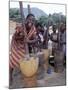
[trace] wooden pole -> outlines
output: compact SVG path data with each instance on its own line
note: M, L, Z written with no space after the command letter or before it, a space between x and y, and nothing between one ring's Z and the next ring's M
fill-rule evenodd
M20 8L20 12L22 20L22 24L24 24L25 20L25 18L24 14L22 1L19 1Z
M20 9L21 16L22 20L22 25L24 29L22 30L24 30L25 40L25 45L26 55L29 56L29 52L27 40L25 39L27 39L27 35L25 25L25 19L24 14L22 1L19 1Z
M60 50L60 22L58 25L58 50Z
M36 74L31 77L29 77L27 78L25 74L24 77L24 81L23 79L24 83L24 87L35 87L37 85L37 81ZM25 22L23 9L22 6L23 8L22 1L19 1L20 7L21 16L22 20L22 25L24 28L25 41L27 41L27 35L25 26ZM29 53L28 44L29 43L25 42L25 46L26 52L27 58L26 56L27 60L31 60L29 56ZM24 60L25 60L25 59L24 58ZM22 62L23 64L23 61ZM28 63L28 62L27 61L27 63ZM34 66L33 67L34 69ZM28 68L28 67L27 66L27 68ZM32 68L32 67L31 66L31 68ZM31 70L31 69L30 68L30 70Z
M28 14L32 13L31 12L30 5L28 3Z
M61 17L59 17L58 29L58 48L60 51L60 29Z

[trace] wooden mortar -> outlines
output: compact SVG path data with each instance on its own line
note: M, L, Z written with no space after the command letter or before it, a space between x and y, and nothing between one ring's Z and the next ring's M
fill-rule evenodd
M36 74L38 69L39 59L36 57L29 57L27 61L27 58L25 58L21 60L20 61L20 69L22 73L24 76L24 87L35 87L37 85L37 81Z
M49 50L48 49L44 49L42 50L44 57L44 62L45 60L44 65L44 67L47 72L49 65L49 60L48 62L49 58Z

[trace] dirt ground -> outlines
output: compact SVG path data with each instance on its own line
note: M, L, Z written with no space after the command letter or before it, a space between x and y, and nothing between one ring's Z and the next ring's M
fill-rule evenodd
M45 73L47 72L42 69L40 69L40 71L37 75L37 87L45 87L58 86L65 86L66 84L66 71L64 67L64 71L62 73L58 73L54 72L54 67L51 66L51 74ZM18 88L24 88L23 77L20 71L15 69L13 73L13 82L11 86L8 88L15 88L13 89Z

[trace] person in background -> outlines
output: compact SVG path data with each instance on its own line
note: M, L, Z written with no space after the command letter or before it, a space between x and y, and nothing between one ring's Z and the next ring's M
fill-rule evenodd
M58 33L56 33L56 30L57 28L55 24L53 26L53 32L50 37L50 38L52 41L52 54L53 56L55 52L58 48Z
M47 28L45 28L39 23L36 24L37 31L37 35L39 39L39 45L41 49L46 49L47 48L47 44L48 40L46 39L48 39L47 32Z
M43 47L43 43L44 39L43 35L44 31L42 25L39 23L37 23L36 26L37 32L38 44L39 48L42 49Z
M24 27L20 26L18 26L17 25L16 30L12 38L11 45L11 51L10 49L11 53L9 57L10 61L9 62L9 84L11 85L13 80L12 75L13 71L15 68L19 69L19 60L23 58L24 56L25 58L25 41L24 36L25 38L24 34ZM27 33L27 38L26 42L28 43L29 49L29 54L31 51L31 45L30 47L31 44L36 42L38 40L35 39L36 35L35 21L35 16L32 14L28 14L27 18L26 16L25 29L26 27L26 32L25 33Z
M44 35L43 47L44 49L48 49L48 45L49 37L48 27L44 26L44 32L43 37Z

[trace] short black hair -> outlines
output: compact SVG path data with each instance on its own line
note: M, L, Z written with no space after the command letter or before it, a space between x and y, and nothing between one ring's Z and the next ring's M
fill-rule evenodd
M31 16L36 17L32 14L28 14L26 18L26 19L30 17Z
M38 26L43 27L41 23L37 22L36 25L36 29Z
M53 24L53 30L57 29L57 28L56 24Z

